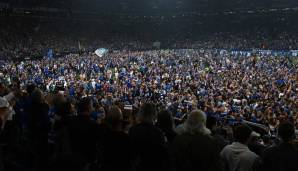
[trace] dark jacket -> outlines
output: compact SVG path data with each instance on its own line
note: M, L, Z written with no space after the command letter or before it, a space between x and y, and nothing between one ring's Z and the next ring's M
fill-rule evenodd
M90 119L89 117L79 116L78 116L69 121L68 126L68 130L67 128L69 139L71 152L75 155L77 155L81 157L85 162L91 163L95 161L96 160L97 148L97 144L99 140L100 130L100 128L98 124Z
M106 130L104 134L101 139L99 147L100 149L100 156L101 170L106 171L111 171L118 170L129 171L131 166L131 147L129 137L128 135L122 132L119 132L110 130Z
M169 128L165 128L159 127L160 129L163 133L167 140L168 144L171 144L177 135L177 134L173 129Z
M221 170L222 166L220 161L219 148L216 143L209 135L197 134L183 133L185 134L178 135L175 139L170 149L171 163L171 170L180 171L192 171L197 170L212 171L216 171Z
M49 106L45 103L31 103L26 110L28 117L28 129L33 137L32 138L36 139L36 138L40 139L40 138L47 141L47 138L50 127L48 114L49 110Z
M248 145L248 146L250 150L260 156L261 156L263 152L267 147L266 146L256 142L254 143Z
M298 169L298 152L293 145L286 143L281 143L280 145L272 147L270 147L264 151L263 156L262 154L263 162L263 169L261 170L268 171L297 171Z
M146 123L141 123L131 128L129 132L130 139L133 147L134 152L133 150L134 165L136 170L144 171L149 170L147 171L158 170L164 170L168 168L167 163L167 149L165 145L165 138L161 130L154 126L154 125Z
M33 164L37 167L36 169L40 170L46 166L47 160L49 154L48 141L48 135L50 128L49 119L48 115L49 107L46 103L37 102L35 103L30 103L26 108L27 119L28 139L30 141L30 145L29 150L33 152L34 156L34 160L35 164Z

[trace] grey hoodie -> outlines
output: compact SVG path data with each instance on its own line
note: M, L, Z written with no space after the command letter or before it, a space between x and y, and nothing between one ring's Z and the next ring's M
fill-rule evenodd
M221 155L224 161L227 163L229 171L250 171L254 170L253 167L254 169L255 162L257 162L259 158L255 153L249 150L247 146L238 142L235 142L230 145L228 145L221 151Z

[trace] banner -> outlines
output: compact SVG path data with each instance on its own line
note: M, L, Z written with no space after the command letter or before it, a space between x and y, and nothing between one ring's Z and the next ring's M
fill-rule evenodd
M106 54L108 53L108 49L102 48L100 48L96 50L95 53L97 56L102 57Z
M53 59L53 50L51 49L49 49L47 53L47 57L49 60Z
M298 50L285 51L279 50L281 51L267 50L261 50L245 51L237 50L233 50L229 52L232 56L243 57L249 57L253 55L251 54L254 54L261 57L267 57L271 56L278 57L297 57L298 55ZM223 52L223 50L220 51Z

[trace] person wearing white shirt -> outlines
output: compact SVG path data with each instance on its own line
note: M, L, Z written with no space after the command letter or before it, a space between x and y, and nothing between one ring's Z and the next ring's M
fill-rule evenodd
M234 134L235 141L231 144L226 146L221 152L221 156L223 159L226 165L228 171L253 171L257 169L260 165L260 159L258 155L251 151L249 149L247 145L249 142L251 138L252 130L248 127L244 125L240 125L235 129Z

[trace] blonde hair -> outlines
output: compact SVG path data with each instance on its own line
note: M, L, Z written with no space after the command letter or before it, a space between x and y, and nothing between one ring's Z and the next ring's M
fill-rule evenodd
M203 111L199 110L193 110L188 116L188 117L185 123L185 132L192 133L192 134L197 133L210 134L211 132L210 130L206 128L206 122L207 118L205 113Z

